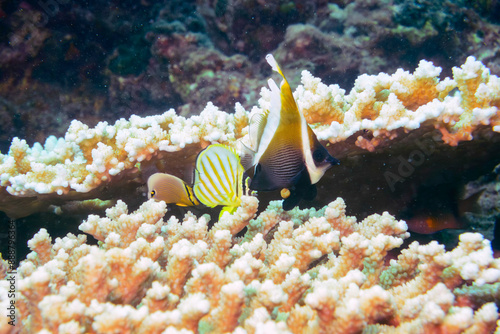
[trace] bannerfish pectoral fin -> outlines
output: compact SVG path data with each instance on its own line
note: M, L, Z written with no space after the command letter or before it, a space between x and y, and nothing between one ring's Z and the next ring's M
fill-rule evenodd
M303 166L303 167L296 175L291 178L291 182L294 186L294 188L298 187L302 187L306 185L310 185L311 183L309 177L308 172L305 166Z
M285 211L292 209L297 206L301 199L305 200L310 201L316 198L317 193L317 189L315 185L311 184L308 172L305 168L293 178L295 186L289 189L290 193L288 197L284 199L282 206Z
M241 163L245 171L250 169L250 168L254 166L254 161L255 151L249 147L244 144L241 140L240 143L241 144L239 148L240 154L239 153Z
M283 200L282 206L283 210L288 211L292 209L297 206L300 201L302 197L301 198L300 194L295 191L291 191L291 193L289 197Z

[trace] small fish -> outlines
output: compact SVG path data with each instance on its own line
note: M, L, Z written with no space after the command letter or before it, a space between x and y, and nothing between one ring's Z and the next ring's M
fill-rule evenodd
M244 170L239 157L233 148L220 144L213 144L208 147L199 154L196 161L193 190L196 197L200 202L209 207L214 207L220 205L224 206L220 216L226 211L233 213L241 203L241 197L245 191L245 186L248 178L244 178Z
M432 201L433 197L428 195L429 200L417 200L411 209L404 213L403 218L406 222L410 231L421 234L432 234L445 229L466 229L468 226L465 216L465 212L474 212L478 200L484 191L483 189L475 193L464 199L456 200L456 194L452 193L449 189L442 190L438 189L433 189L434 193L433 196L438 196L440 202Z
M421 215L415 216L407 220L407 224L410 231L421 234L431 234L435 233L444 229L462 229L466 227L464 223L457 217L450 213L438 214L440 213L432 215Z
M178 177L169 174L161 173L155 173L149 177L147 182L148 186L148 198L152 198L158 201L164 201L168 204L175 204L179 206L193 206L201 204L194 195L191 187Z
M271 78L268 82L271 92L271 104L270 109L252 117L249 128L250 148L243 145L242 162L246 170L254 166L254 173L249 189L260 191L287 190L282 192L286 197L283 202L283 210L289 210L296 206L301 199L311 200L316 197L316 184L331 166L339 164L339 161L330 155L327 150L323 147L299 110L289 84L273 56L269 54L266 59L270 66L283 77L280 89Z

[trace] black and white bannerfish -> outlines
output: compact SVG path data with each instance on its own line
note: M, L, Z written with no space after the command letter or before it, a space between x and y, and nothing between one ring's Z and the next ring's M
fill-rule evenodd
M244 170L239 157L233 148L220 144L214 144L209 146L198 154L195 165L194 176L194 183L192 188L182 180L170 174L158 173L151 175L148 180L148 185L149 197L159 201L163 200L168 204L175 204L179 206L195 206L201 203L212 208L219 205L224 206L220 214L220 217L226 211L233 213L241 203L241 198L245 191L247 178L244 178Z
M336 165L340 162L330 155L327 150L323 147L299 110L289 84L273 56L269 54L265 57L272 69L280 74L283 78L280 89L272 79L267 80L271 91L270 109L255 115L251 118L249 127L250 147L243 145L242 160L243 165L246 170L254 166L254 174L249 186L251 190L263 191L282 190L283 202L283 210L289 210L297 206L301 199L310 200L314 199L317 193L315 185L332 165Z

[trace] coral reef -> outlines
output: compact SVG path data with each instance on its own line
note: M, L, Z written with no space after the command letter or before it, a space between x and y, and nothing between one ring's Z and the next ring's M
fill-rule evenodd
M477 333L500 332L499 313L500 264L490 246L495 221L499 222L500 102L499 54L498 3L494 1L318 1L272 2L227 0L173 1L52 3L2 2L0 9L0 212L0 220L18 228L17 249L6 252L5 233L0 233L0 253L11 262L0 259L0 307L5 311L11 303L9 273L25 255L21 249L27 240L31 252L16 268L16 327L10 326L8 317L0 317L0 333L226 333ZM284 213L277 191L244 197L235 214L223 213L217 222L209 222L215 209L194 207L188 211L145 199L144 181L154 172L168 172L190 182L191 169L199 151L211 143L222 143L236 148L247 139L249 118L270 106L270 91L261 87L270 71L261 58L271 51L289 78L298 104L320 141L342 163L325 174L318 186L317 199ZM457 233L458 244L433 234L434 242L409 232L417 222L439 221L440 216L478 233ZM468 213L465 225L461 204L469 195L482 205L482 216ZM78 226L85 234L67 232Z
M79 332L92 333L130 332L159 333L313 333L358 333L363 330L375 333L492 332L497 326L498 315L495 292L500 281L500 260L493 258L490 243L477 233L462 233L458 246L447 253L437 241L424 245L414 242L393 257L408 236L406 224L385 213L372 215L360 222L346 214L344 201L339 198L321 209L282 211L280 202L271 202L267 209L257 216L258 199L244 195L241 205L233 215L226 213L209 229L207 215L197 217L188 212L181 221L174 217L162 219L166 208L164 202L147 201L137 211L129 213L126 204L120 201L102 217L91 215L79 227L99 240L99 245L88 245L85 235L68 235L53 242L46 230L42 229L28 242L32 252L17 269L19 293L17 301L19 333ZM7 280L1 279L1 305L6 303ZM5 276L5 263L2 263L1 275Z
M363 75L357 80L354 88L348 95L337 85L327 86L307 71L303 71L302 84L295 92L297 102L320 140L327 144L331 154L343 161L331 184L338 185L356 176L351 168L364 168L372 162L378 163L394 155L410 156L406 168L422 165L426 159L428 168L436 158L436 174L445 169L454 161L443 165L439 158L462 154L461 160L471 162L458 169L456 177L465 179L464 173L480 164L481 172L477 177L492 170L498 160L500 117L500 80L471 56L462 67L453 69L453 78L438 79L441 69L423 60L413 74L400 69L392 75L382 73L376 76ZM43 147L38 143L30 148L24 140L14 138L8 154L0 154L0 209L12 217L20 217L59 206L69 201L95 199L107 200L128 188L137 187L145 182L140 177L152 168L183 177L185 167L192 164L197 153L208 144L218 142L234 146L246 135L248 120L252 114L236 104L235 113L228 114L209 103L199 116L183 117L170 110L161 115L144 117L132 116L129 121L122 119L111 125L102 121L93 129L78 121L73 121L64 138L49 137ZM403 175L396 164L397 171L389 167L373 166L380 181L372 180L369 184L391 192L399 191L406 178L420 175ZM265 109L269 104L269 91L263 87L260 108ZM416 147L430 145L424 140L431 140L432 152L414 152ZM360 165L360 157L367 160ZM337 193L344 195L340 186ZM329 196L319 196L327 200Z

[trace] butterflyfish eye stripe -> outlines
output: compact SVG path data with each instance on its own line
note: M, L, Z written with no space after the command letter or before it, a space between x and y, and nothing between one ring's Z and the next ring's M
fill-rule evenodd
M185 190L189 201L194 205L196 205L195 201L193 199L193 195L189 188L187 184L184 184Z

